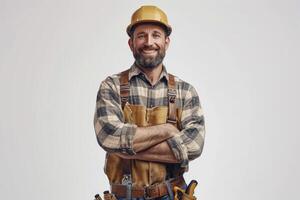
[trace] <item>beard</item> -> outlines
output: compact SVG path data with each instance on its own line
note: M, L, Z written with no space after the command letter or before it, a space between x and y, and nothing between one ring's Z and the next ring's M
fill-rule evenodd
M133 55L135 59L136 64L140 66L148 69L152 69L156 68L159 64L161 64L165 56L165 49L164 47L162 48L158 48L160 49L156 50L157 52L156 56L150 57L146 57L141 53L143 49L151 49L149 48L141 48L135 51L134 51Z

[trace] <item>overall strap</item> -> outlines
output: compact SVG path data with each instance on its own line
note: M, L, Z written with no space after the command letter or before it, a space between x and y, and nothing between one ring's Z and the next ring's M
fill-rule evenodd
M122 72L121 72L119 80L120 82L120 95L122 107L122 111L124 108L126 103L128 102L130 90L129 79L129 69ZM132 182L131 171L131 160L127 159L122 159L123 164L122 167L123 174L122 183L124 185L126 185L126 199L131 199Z
M168 117L167 122L172 124L176 126L176 121L177 123L176 116L176 86L175 79L174 75L170 74L168 74L169 78L168 85Z
M126 103L127 101L128 103L129 94L130 90L129 79L129 70L130 69L126 70L120 73L120 79L119 77L120 85L120 94L121 100L122 108L123 110Z

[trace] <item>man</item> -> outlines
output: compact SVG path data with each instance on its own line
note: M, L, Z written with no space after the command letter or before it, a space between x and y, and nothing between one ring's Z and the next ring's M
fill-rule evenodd
M168 22L166 14L156 6L142 6L132 15L131 24L126 28L129 36L128 44L133 54L135 61L131 68L116 75L110 76L101 83L98 93L94 123L98 143L107 153L106 158L105 171L111 185L112 193L119 199L174 199L173 190L175 185L184 189L186 185L183 179L183 174L188 168L188 162L200 156L203 147L205 131L203 115L198 95L191 85L172 75L167 73L166 68L163 64L164 57L170 43L170 36L172 29Z

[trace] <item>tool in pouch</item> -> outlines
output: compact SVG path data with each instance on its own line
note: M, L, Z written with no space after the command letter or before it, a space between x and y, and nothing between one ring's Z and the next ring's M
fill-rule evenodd
M104 200L117 200L115 196L116 195L114 195L107 190L103 192L103 196ZM94 200L102 200L102 199L98 193L97 195L96 193L95 198Z
M187 190L184 190L179 187L175 186L174 189L174 200L194 200L198 199L194 196L194 192L195 188L197 185L198 184L196 180L192 180L186 189Z
M131 194L132 184L131 175L129 174L125 174L127 175L124 175L122 180L122 184L127 186L127 195L126 199L131 199ZM107 190L103 192L104 197L103 195L104 200L117 200L117 199L114 194L111 193ZM102 199L99 194L96 194L94 200L102 200Z

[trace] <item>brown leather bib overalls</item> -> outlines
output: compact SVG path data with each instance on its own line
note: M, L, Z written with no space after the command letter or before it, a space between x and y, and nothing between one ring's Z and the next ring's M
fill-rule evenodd
M168 164L163 163L135 160L126 160L117 156L116 154L111 154L107 153L106 158L105 172L108 177L109 181L112 186L115 185L125 184L126 174L130 174L130 176L132 187L145 187L161 183L165 181L169 178L174 178L181 176L183 172L182 170L174 169L168 167ZM150 108L140 105L132 105L128 103L129 89L130 87L128 77L129 70L126 71L122 72L120 78L120 92L123 111L124 115L125 123L131 123L135 124L139 127L144 127L167 123L171 123L178 127L179 131L178 121L181 115L181 109L176 109L175 101L176 99L176 93L174 76L169 73L168 90L169 105ZM170 177L170 170L172 170L172 176Z

